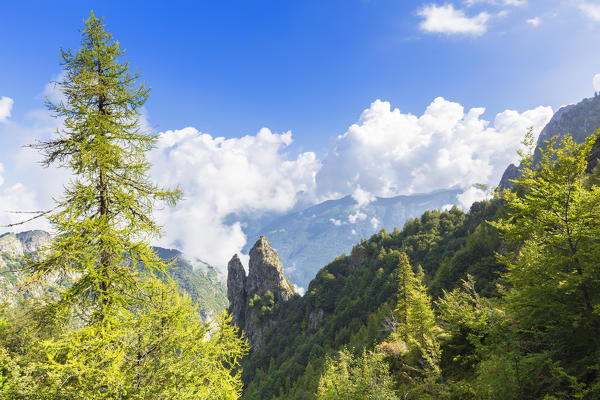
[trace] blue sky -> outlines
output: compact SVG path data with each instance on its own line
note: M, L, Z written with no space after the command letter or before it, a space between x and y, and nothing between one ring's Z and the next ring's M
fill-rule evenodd
M198 1L180 2L104 1L4 2L0 7L0 72L0 202L8 209L45 209L69 178L67 172L35 166L36 155L20 146L50 135L60 125L42 108L49 82L60 74L59 47L78 49L79 30L92 9L105 19L107 29L127 50L126 58L153 90L144 110L147 123L160 135L159 148L148 156L154 164L153 177L157 182L182 185L188 199L179 208L165 213L167 243L189 243L207 261L221 266L246 241L241 214L284 213L300 205L351 194L363 206L377 196L387 197L459 186L465 190L455 203L465 207L485 194L471 186L478 182L495 185L508 162L516 162L515 149L529 125L538 133L559 107L593 95L592 78L600 72L600 0L432 0L428 1L346 0L307 1ZM10 222L15 217L3 214L0 222Z
M160 130L193 126L201 130L228 137L254 133L265 125L276 131L293 130L296 144L305 149L324 150L331 136L342 133L374 99L382 98L404 112L420 113L437 95L459 102L467 107L485 106L491 114L510 108L524 110L541 104L556 107L592 94L591 77L600 70L600 54L595 46L600 32L600 23L589 18L574 5L577 1L531 1L525 6L501 6L485 3L468 7L461 1L442 1L437 4L453 4L471 17L483 11L493 15L507 10L508 16L490 18L486 33L480 36L431 34L419 30L419 10L433 1L326 0L322 1L251 1L129 2L111 1L3 2L0 23L4 37L0 52L2 71L0 78L1 95L15 99L14 118L18 119L41 102L39 94L46 83L59 72L58 51L60 47L77 48L78 30L91 9L104 18L108 28L128 51L127 58L153 89L147 108L152 124ZM542 18L537 28L525 21L536 17Z

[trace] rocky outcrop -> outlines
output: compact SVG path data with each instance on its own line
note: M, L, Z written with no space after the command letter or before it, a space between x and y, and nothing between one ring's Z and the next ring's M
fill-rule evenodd
M542 157L542 151L546 146L546 142L556 136L563 137L567 134L571 135L576 143L580 143L584 142L586 138L596 133L600 126L600 95L594 97L585 99L574 105L565 106L559 109L540 133L533 157L533 166L535 167L540 161ZM517 179L521 177L521 168L511 164L505 171L499 185L500 189L512 188L513 184L509 179ZM595 158L589 162L595 167Z
M34 253L40 249L44 244L48 243L51 238L50 233L40 230L33 230L17 233L18 234L10 233L6 233L0 236L0 253L5 253L14 257L19 257L28 254Z
M277 254L272 248L266 237L261 235L250 252L249 271L247 286L247 290L250 298L255 295L264 296L267 292L271 291L274 297L274 301L288 300L293 295L294 291L293 287L284 275L282 262Z
M249 343L255 349L261 346L265 333L273 327L276 323L272 313L277 304L291 298L294 294L293 286L283 274L283 266L279 257L270 244L267 238L261 235L250 252L249 271L247 277L238 256L234 255L228 265L227 292L230 305L229 311L232 316L232 322L242 328Z
M244 268L237 254L235 254L228 264L227 287L227 297L229 301L229 311L232 316L232 323L238 326L244 327L244 321L245 309L247 304L246 281L246 276Z
M33 253L39 250L43 246L49 243L51 239L51 236L48 232L40 230L34 230L30 231L22 232L16 234L16 236L22 244L25 253Z
M510 188L515 184L510 180L515 180L521 178L521 168L511 163L504 172L501 179L500 184L499 182L499 187L503 189Z
M594 169L600 160L600 135L598 135L589 155L587 160L588 164L587 163L586 171L587 173L591 173Z
M14 233L6 233L0 236L0 253L5 253L11 256L15 257L19 257L24 255L24 248L21 242Z

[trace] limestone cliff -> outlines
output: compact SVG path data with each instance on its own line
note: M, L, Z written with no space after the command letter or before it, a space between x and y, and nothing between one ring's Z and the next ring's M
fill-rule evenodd
M244 316L247 303L246 282L246 278L245 271L237 254L228 262L227 291L227 297L229 301L229 311L232 316L232 320L233 324L243 327L244 325Z
M571 135L576 143L583 143L587 137L595 134L600 127L600 95L594 97L585 99L576 104L562 107L554 114L552 118L540 133L534 153L533 162L534 166L538 165L542 157L542 151L546 146L546 142L558 135L561 138L567 134ZM520 178L522 174L522 166L517 166L510 164L504 173L499 184L500 189L512 188L513 184L510 180ZM595 166L596 156L590 160L589 170ZM595 148L596 154L600 154L597 145Z
M249 343L255 349L260 347L263 341L264 335L276 322L272 313L277 304L291 298L294 294L294 288L283 273L283 266L277 254L272 248L267 238L261 236L250 251L249 272L247 276L237 255L234 255L228 265L227 293L230 305L229 310L233 321L238 327L242 328Z
M25 254L35 253L38 249L49 241L51 237L49 233L39 230L34 230L32 231L21 232L16 234L12 233L7 233L0 235L0 253L5 253L14 257L19 257Z

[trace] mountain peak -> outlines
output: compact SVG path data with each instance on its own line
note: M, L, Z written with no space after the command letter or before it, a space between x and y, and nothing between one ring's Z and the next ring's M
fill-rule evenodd
M533 164L534 166L538 164L542 157L541 150L546 147L546 141L557 135L562 138L567 134L571 135L576 143L580 143L584 142L586 138L594 134L600 127L600 96L596 96L591 98L586 98L576 104L561 107L554 115L540 133L534 153ZM522 173L522 166L516 166L512 164L507 167L504 173L499 184L500 189L512 188L513 184L510 180L520 178ZM595 159L591 161L595 164Z
M250 252L248 283L248 292L249 298L255 294L263 295L268 291L272 292L276 300L288 300L294 293L294 288L284 275L282 262L266 237L261 235L256 242Z
M249 343L255 348L261 347L264 333L275 321L265 324L263 320L270 318L269 313L277 303L290 299L295 293L292 285L284 275L282 262L267 238L261 235L250 251L249 272L247 277L237 253L232 257L228 264L227 293L230 304L229 311L232 316L232 322L244 330Z

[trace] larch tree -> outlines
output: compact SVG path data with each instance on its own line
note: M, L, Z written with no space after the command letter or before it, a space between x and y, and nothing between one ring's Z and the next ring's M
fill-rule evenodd
M393 250L392 256L397 257L397 272L398 284L396 308L393 313L395 327L389 338L390 342L384 342L377 346L379 351L388 355L388 359L393 373L400 385L405 396L410 396L427 393L431 395L439 391L438 383L441 377L441 371L439 365L441 353L438 337L440 331L436 323L435 317L431 304L431 299L426 291L426 287L423 281L425 275L421 267L415 275L405 252Z
M58 85L64 99L56 104L48 102L49 109L64 122L52 139L31 145L44 154L44 165L66 168L74 174L56 208L47 216L57 235L31 264L32 280L41 280L63 276L69 283L58 294L46 301L45 309L50 318L62 324L59 334L36 343L37 369L29 374L38 385L36 392L40 398L85 399L237 399L242 394L240 359L247 351L247 345L230 323L230 317L225 313L211 323L201 322L197 307L187 295L180 294L166 273L168 266L163 263L151 248L149 242L160 234L160 227L153 218L153 211L158 204L174 205L181 196L181 191L162 188L151 182L146 152L155 146L156 137L146 132L140 122L141 108L148 97L148 89L138 84L139 74L129 72L129 64L120 61L124 52L92 12L82 31L81 48L75 52L60 50L65 73Z
M61 303L65 305L77 304L90 313L89 317L101 320L109 307L135 303L140 272L131 265L142 265L148 271L161 272L163 265L150 248L148 241L158 236L161 230L151 216L158 201L174 205L181 195L179 190L166 190L152 183L148 176L149 164L144 153L154 146L156 138L144 131L139 119L141 109L148 97L149 90L142 84L138 86L139 73L131 74L127 63L119 62L124 52L105 30L102 21L92 13L82 32L82 48L75 53L61 50L64 78L57 84L65 99L55 104L48 102L48 108L65 122L52 139L32 145L44 154L43 164L71 169L73 177L58 202L57 210L48 217L57 235L41 259L33 264L32 269L35 276L54 274L68 275L74 283L62 296Z

